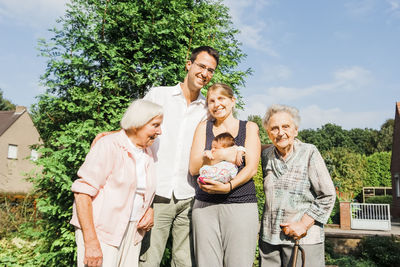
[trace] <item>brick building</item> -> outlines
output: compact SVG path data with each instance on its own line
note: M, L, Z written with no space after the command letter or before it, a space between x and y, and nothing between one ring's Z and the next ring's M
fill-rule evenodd
M37 159L38 155L36 150L33 149L29 146L36 144L41 143L39 134L33 123L31 118L25 107L17 106L16 111L0 111L0 192L17 193L28 193L32 188L32 184L26 181L25 174L33 170L36 165L31 161Z

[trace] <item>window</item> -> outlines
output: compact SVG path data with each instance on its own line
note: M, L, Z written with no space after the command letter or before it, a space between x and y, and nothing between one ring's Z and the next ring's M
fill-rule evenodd
M9 144L8 149L8 158L11 159L17 159L18 153L18 146L16 145Z
M31 154L30 158L32 161L36 161L38 158L38 152L34 149L31 150Z

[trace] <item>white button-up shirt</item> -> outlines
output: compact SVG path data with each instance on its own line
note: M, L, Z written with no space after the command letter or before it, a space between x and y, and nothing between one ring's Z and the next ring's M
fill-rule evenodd
M205 106L205 97L200 93L198 98L188 105L181 88L180 83L175 86L171 87L156 87L151 89L144 98L160 105L163 107L164 115L162 126L162 135L159 136L151 147L154 155L156 167L156 177L157 181L156 194L166 198L171 198L173 193L177 199L185 199L194 196L195 191L193 186L194 182L188 171L190 154L191 147L195 130L199 122L207 118L207 110Z

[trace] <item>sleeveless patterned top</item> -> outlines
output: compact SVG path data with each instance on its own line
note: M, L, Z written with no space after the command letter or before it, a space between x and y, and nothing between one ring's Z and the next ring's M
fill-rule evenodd
M229 204L230 203L253 203L257 202L255 187L253 179L250 179L249 181L242 185L234 189L228 194L209 194L201 190L197 183L195 183L195 199L205 202ZM246 127L247 121L240 121L238 135L234 138L236 146L245 146L246 132ZM208 119L206 127L206 143L205 150L211 150L211 145L214 138L215 137L212 130L213 129L214 121ZM244 168L245 164L245 160L243 160L242 166L238 166L238 173ZM193 178L197 179L198 175Z

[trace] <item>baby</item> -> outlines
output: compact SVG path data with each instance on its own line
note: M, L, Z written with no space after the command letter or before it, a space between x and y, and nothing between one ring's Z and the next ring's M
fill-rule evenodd
M232 147L235 147L237 151L236 156L235 162L222 161L212 165L204 165L199 171L199 176L198 180L200 183L207 184L202 180L205 178L210 179L224 183L227 183L235 177L238 171L237 165L240 166L243 161L243 157L245 153L245 148L241 146L236 146L233 137L230 133L226 132L218 135L213 140L211 145L212 149L204 151L204 156L212 161L214 159L213 154L217 149Z

